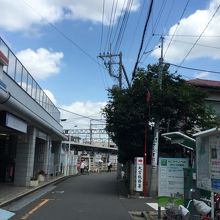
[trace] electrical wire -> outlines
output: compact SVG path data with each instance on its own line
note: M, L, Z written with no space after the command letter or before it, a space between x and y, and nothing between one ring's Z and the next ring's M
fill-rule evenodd
M220 74L220 72L218 71L209 70L205 69L196 68L184 66L171 63L165 63L171 65L172 66L185 69L189 70L198 71L212 73L216 74Z
M109 25L108 30L106 42L105 47L105 52L107 47L108 49L110 35L110 31L112 26L112 20L113 12L114 8L115 0L113 0L113 2L111 12Z
M200 36L201 35L196 35L182 34L175 34L175 37L185 37L196 38ZM210 38L208 37L215 38L219 38L220 36L220 35L202 35L201 38L207 38L205 37ZM165 37L170 37L174 36L170 34L165 34L155 33L152 35L156 36L160 36L163 35Z
M118 0L117 0L114 12L114 16L113 17L111 31L110 32L109 43L112 44L112 40L110 39L112 39L113 27L115 23L116 12L117 10L118 4Z
M127 25L130 14L131 8L133 4L133 0L128 0L127 3L126 10L124 14L120 30L118 36L117 40L116 41L115 48L114 52L117 53L118 53L120 47L123 39L124 35Z
M137 66L138 66L140 56L143 46L145 37L146 31L148 24L151 14L153 6L153 4L154 0L151 0L151 1L148 12L147 18L145 23L143 32L140 46L138 53L138 54L135 65L133 71L132 76L132 80L134 79Z
M49 25L58 33L66 40L69 42L75 47L79 50L86 56L95 63L99 65L101 65L96 61L97 60L88 53L81 47L75 42L65 34L51 22L46 19L38 12L30 5L24 0L23 1L26 5L27 6L33 10L33 12L43 19L46 20Z
M92 118L88 116L82 115L71 111L57 106L57 108L61 110L75 115L80 116L80 117L89 119L94 120L100 121L102 119L98 119Z
M119 22L118 20L117 25L115 32L112 42L112 45L114 43L117 33L119 29L119 26L121 25L119 25L122 21L122 16L124 9L126 0L124 0L123 4L119 18Z
M104 20L105 6L105 0L103 0L102 14L102 23L101 32L101 36L100 49L100 54L102 49L103 35L103 26Z
M131 45L130 43L131 46L128 53L128 58L130 55L131 50L132 52L132 48L134 44L132 42L134 42L137 35L137 31L140 24L140 21L143 14L145 3L147 1L144 1L144 4L141 8L137 21L135 26L135 30L134 30L131 42Z
M165 8L166 3L167 5L167 0L163 0L159 11L158 14L158 16L155 23L154 27L152 31L152 33L154 33L158 26L160 20L162 16L163 12Z
M179 24L177 24L174 32L173 33L168 45L164 54L164 59L169 48L176 33L179 27L180 23L180 22L177 23ZM187 2L180 17L179 21L180 21L181 21L184 15L189 4L190 0L187 0Z
M200 39L203 34L206 30L213 19L218 11L220 7L220 4L219 4L215 11L210 19L201 33L193 45L188 52L179 65L180 66L184 63L186 59L189 55ZM178 68L177 69L178 71Z
M211 46L202 44L198 44L197 42L197 46L205 47L214 49L218 49L219 51L220 47ZM191 44L191 45L195 43L185 41L177 40L173 40L174 42L187 44Z

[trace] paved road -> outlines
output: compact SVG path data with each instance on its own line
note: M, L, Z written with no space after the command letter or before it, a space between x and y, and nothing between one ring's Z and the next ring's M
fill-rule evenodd
M145 202L141 200L134 200L134 201L121 197L118 191L118 185L116 179L115 173L103 173L101 174L93 174L74 177L69 178L58 184L56 188L51 188L50 192L44 195L28 205L16 211L16 215L10 219L13 220L23 219L34 220L47 220L51 219L56 220L132 220L127 210L132 210L132 206L136 204L136 209L142 205L143 210ZM12 207L8 207L9 210L13 208Z

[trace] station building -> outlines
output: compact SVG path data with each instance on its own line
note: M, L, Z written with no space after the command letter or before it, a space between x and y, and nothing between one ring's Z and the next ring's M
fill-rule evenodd
M52 102L28 71L2 39L0 37L0 182L10 183L21 186L29 186L32 178L37 176L39 172L43 173L48 176L59 175L61 142L67 138L62 132L63 130L60 121L60 113L57 107Z

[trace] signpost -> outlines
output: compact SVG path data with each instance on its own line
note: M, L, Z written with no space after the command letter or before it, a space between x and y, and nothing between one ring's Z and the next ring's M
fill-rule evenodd
M135 171L134 174L134 190L138 192L142 192L143 190L143 167L144 169L143 164L143 157L135 157L134 170Z
M161 196L169 196L178 194L179 195L183 195L184 193L184 172L183 168L188 168L189 161L188 158L159 158L159 162L158 189L158 195Z

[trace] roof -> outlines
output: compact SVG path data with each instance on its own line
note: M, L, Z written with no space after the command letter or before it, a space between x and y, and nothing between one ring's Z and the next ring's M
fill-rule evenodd
M200 136L204 136L202 137L212 135L219 133L220 133L220 128L216 128L218 127L214 128L203 131L193 134L193 136L197 137Z
M212 87L216 88L220 88L220 81L208 80L201 79L195 78L197 79L188 80L187 82L193 85L198 86L205 87L209 87L214 88Z
M171 141L171 144L178 144L182 146L183 147L187 148L191 150L195 150L196 148L196 141L195 139L188 136L180 132L171 132L167 133L163 133L162 136Z

